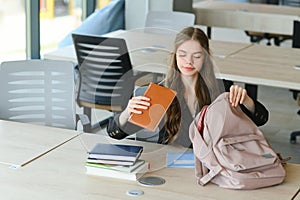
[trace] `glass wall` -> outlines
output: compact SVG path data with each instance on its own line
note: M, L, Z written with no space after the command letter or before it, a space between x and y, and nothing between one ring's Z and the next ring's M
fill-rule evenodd
M97 1L87 0L0 0L0 44L0 63L4 61L26 59L26 1L37 4L40 3L40 32L38 33L40 36L40 55L53 50L56 49L60 41L71 31L77 28L82 23L83 7L87 7L87 4L94 4L94 8L98 9L107 5L112 0L95 0ZM85 12L85 14L91 14L90 10ZM89 5L87 9L92 7ZM37 26L37 24L33 24L33 26Z
M57 48L58 43L72 30L79 26L82 22L82 0L40 0L40 30L41 52L41 56L45 53L53 50Z
M0 40L0 62L7 61L7 60L26 59L26 54L25 50L26 44L25 40L26 38L25 3L25 0L0 0Z

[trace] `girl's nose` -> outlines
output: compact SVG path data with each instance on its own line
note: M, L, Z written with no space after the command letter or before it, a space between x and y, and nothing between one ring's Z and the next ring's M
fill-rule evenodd
M188 64L192 64L192 57L190 56L186 56L186 63Z

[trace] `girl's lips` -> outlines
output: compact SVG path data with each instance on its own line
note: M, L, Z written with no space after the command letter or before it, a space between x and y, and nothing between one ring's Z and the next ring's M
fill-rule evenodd
M193 70L196 68L193 67L187 66L183 68L186 70L190 70L188 71Z

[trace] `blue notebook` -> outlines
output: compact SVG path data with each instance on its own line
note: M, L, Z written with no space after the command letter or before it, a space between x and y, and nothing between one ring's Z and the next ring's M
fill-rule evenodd
M139 157L143 151L143 147L142 146L130 145L119 144L101 143L97 143L89 153L89 158L96 159L114 160L125 161L131 161L135 162Z
M166 161L167 167L180 168L194 168L195 166L194 153L192 152L182 152L178 153L172 152L168 152L167 155L167 159Z

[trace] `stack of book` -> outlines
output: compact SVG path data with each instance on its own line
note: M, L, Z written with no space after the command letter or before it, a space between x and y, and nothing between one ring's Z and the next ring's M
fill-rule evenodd
M149 163L139 159L140 156L143 150L142 146L131 145L117 144L97 143L91 151L90 151L85 165L87 174L92 175L130 180L136 180L142 176L148 171L149 167Z

